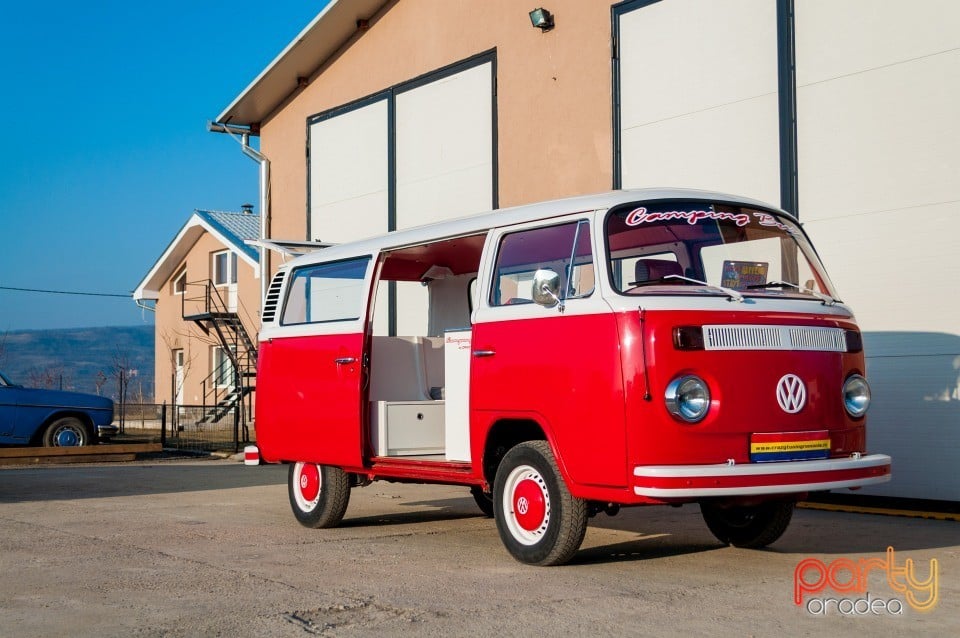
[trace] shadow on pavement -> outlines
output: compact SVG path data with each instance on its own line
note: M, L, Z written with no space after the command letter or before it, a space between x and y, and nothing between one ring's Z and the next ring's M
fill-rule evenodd
M202 491L282 484L286 484L286 467L279 465L249 467L239 463L213 460L204 460L186 464L115 464L107 466L73 465L10 468L0 470L0 503L63 500Z

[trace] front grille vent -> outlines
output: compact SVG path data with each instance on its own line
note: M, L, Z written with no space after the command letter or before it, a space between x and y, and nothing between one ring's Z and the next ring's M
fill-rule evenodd
M840 328L817 327L756 325L708 325L703 327L705 350L782 350L846 352L846 343L844 330Z

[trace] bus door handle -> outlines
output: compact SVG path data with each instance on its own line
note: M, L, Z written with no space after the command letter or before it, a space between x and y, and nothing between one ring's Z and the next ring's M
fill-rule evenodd
M357 357L341 357L334 360L337 365L343 365L355 363L357 362Z
M496 350L476 350L472 352L474 357L487 357L492 356L496 354Z

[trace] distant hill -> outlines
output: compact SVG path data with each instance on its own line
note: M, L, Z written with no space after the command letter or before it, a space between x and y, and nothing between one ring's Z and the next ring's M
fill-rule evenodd
M136 400L140 393L149 401L153 395L154 383L154 326L141 326L15 331L0 332L0 371L13 382L33 387L61 388L65 390L94 393L118 399L121 370L127 385L127 400Z

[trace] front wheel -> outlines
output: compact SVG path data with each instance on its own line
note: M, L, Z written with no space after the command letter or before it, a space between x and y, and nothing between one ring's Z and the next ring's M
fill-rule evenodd
M708 502L700 504L702 515L706 524L715 537L722 542L736 547L756 549L764 547L776 541L786 530L792 518L795 503L791 501L773 501L751 506L727 506Z
M77 417L63 417L51 423L44 433L43 440L44 447L69 447L89 445L91 439L88 431L82 422Z
M298 462L290 465L288 476L288 486L289 498L294 515L302 525L312 528L328 528L337 526L341 521L348 506L350 494L350 484L349 477L341 468L302 462Z
M523 563L545 566L562 564L570 560L579 548L585 535L588 516L586 502L571 496L560 474L552 451L547 441L529 441L513 447L503 458L497 471L494 486L494 516L502 542L514 558Z

